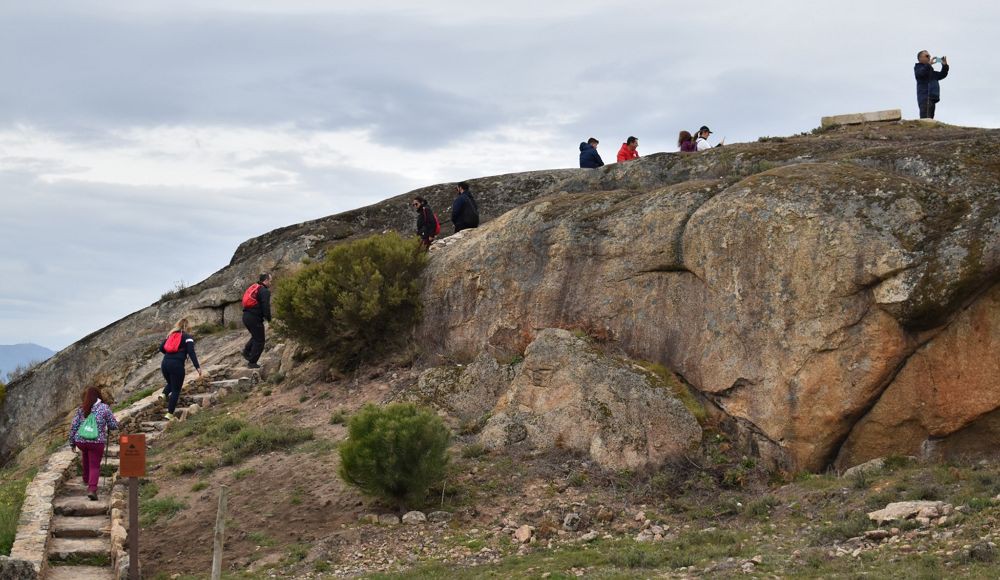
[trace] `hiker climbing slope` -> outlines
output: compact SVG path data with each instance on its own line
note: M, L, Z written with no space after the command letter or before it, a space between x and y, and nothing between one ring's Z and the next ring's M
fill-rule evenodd
M243 322L251 337L242 350L242 355L248 362L248 368L254 369L259 368L258 361L264 349L265 343L265 332L264 321L271 321L270 294L271 276L267 273L263 273L258 277L258 282L247 288L242 299L243 313Z
M186 361L189 357L200 377L202 374L195 350L195 342L190 333L190 324L186 318L182 318L175 325L161 344L160 351L164 356L161 362L161 371L167 383L159 398L167 400L167 411L165 418L169 421L176 419L174 414L184 380Z
M81 405L77 409L72 422L69 435L69 443L71 447L80 451L83 480L87 487L89 500L95 501L98 499L97 488L100 475L100 463L108 438L108 429L118 429L118 423L109 406L102 401L100 388L90 385L84 391Z

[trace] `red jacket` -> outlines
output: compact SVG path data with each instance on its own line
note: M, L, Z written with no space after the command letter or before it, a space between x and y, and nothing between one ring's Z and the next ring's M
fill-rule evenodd
M638 150L633 150L628 147L627 143L623 143L623 144L617 155L617 161L620 163L626 161L633 160L639 158Z

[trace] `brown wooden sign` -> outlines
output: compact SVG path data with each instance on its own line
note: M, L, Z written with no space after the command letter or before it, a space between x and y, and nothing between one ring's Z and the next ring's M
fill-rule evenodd
M145 434L120 435L120 448L119 452L120 462L120 477L144 477L146 474L146 447Z

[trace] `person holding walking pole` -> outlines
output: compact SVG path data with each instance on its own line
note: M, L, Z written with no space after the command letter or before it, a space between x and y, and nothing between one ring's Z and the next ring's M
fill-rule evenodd
M69 442L72 448L80 451L83 481L87 486L90 501L96 501L102 456L108 443L108 432L112 429L118 429L118 423L109 406L101 400L101 390L93 385L84 389L81 406L77 408L69 433Z

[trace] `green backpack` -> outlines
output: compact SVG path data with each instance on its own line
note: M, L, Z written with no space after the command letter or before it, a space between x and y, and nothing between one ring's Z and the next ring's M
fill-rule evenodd
M96 418L96 413L92 412L84 421L79 428L76 435L81 439L92 441L98 440L100 432Z

